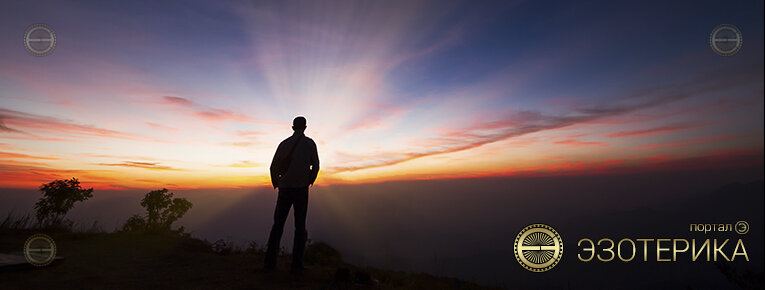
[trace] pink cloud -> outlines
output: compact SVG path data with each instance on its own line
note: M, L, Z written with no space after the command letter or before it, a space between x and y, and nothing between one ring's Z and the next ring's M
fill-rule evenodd
M256 122L256 120L248 116L223 109L202 105L185 98L172 96L164 96L163 98L164 103L182 107L192 110L192 115L200 119L211 121L232 121L254 123Z
M562 128L606 118L620 116L641 110L660 106L699 95L727 90L741 85L759 81L753 74L738 73L725 79L714 78L704 75L687 82L640 89L627 93L629 102L599 103L579 108L573 111L557 115L546 114L538 111L522 110L506 112L502 118L481 122L475 122L461 128L445 127L433 130L440 135L436 137L417 139L409 142L414 145L422 144L419 148L408 152L386 152L358 157L363 161L353 162L349 165L329 168L336 172L349 171L391 165L426 156L460 151L478 147L487 144L532 133ZM605 145L591 142L578 142L574 140L565 140L558 144L579 145ZM689 146L695 143L684 143L676 146Z
M700 126L697 124L673 124L657 127L642 130L626 131L621 131L613 133L605 135L610 138L639 136L652 135L664 134L672 132L694 128Z
M2 119L0 119L0 132L13 133L21 133L21 131L7 127L4 123ZM0 115L1 118L3 116L1 115Z
M159 124L152 122L146 122L147 125L155 129L161 130L164 131L173 132L178 131L178 129L160 124Z
M163 99L166 103L171 104L185 106L190 106L188 107L194 106L194 102L184 98L171 96L164 96Z
M589 142L581 141L573 139L566 139L568 140L563 140L554 142L554 144L566 145L575 146L605 146L606 144L602 142Z
M69 141L57 138L40 137L28 132L29 130L51 132L58 134L67 134L71 136L88 136L138 140L147 140L144 137L129 133L87 125L78 124L59 119L0 108L0 121L4 121L8 129L3 131L14 133L19 133L23 135L19 138L29 139L55 141Z

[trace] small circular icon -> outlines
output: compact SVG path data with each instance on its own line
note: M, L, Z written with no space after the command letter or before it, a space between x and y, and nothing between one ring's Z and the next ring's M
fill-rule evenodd
M735 231L739 234L747 234L749 231L749 226L748 222L744 221L738 221L734 226Z
M721 24L714 29L710 35L710 45L715 53L722 56L730 56L736 54L741 48L743 41L742 35L740 31L736 26L729 24Z
M561 236L550 226L543 224L532 224L525 227L518 235L515 240L514 247L515 256L518 261L525 269L535 272L545 272L555 267L562 257L563 251L563 242Z
M24 44L27 51L34 56L42 57L48 55L53 52L56 44L56 36L54 30L49 26L45 24L33 24L27 28L24 34Z
M36 266L45 266L51 263L54 259L56 255L56 247L54 241L48 235L42 234L35 234L27 239L24 248L24 254L27 261Z

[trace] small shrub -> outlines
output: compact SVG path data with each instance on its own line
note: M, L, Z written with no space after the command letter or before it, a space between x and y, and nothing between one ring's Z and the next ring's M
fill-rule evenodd
M17 230L22 230L30 228L32 225L31 216L25 215L20 217L14 216L13 212L9 212L5 218L0 224L0 231Z
M95 219L92 224L88 227L84 226L79 227L79 232L86 233L94 234L95 233L104 233L106 232L99 222Z

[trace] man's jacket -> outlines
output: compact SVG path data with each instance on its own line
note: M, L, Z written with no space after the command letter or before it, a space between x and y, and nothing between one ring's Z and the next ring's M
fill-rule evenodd
M287 188L296 188L307 187L315 182L319 169L319 161L317 149L315 142L301 132L295 132L294 134L280 143L273 158L270 168L271 181L274 187ZM286 172L282 174L278 172L280 168L287 168ZM292 151L291 161L289 157L290 151Z

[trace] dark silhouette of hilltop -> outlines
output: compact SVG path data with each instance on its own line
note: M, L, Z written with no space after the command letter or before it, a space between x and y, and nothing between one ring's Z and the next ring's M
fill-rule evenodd
M621 288L732 288L741 277L755 277L762 272L762 180L762 167L731 170L707 170L600 176L565 176L530 178L488 178L384 182L376 184L338 185L314 188L312 193L310 230L311 238L324 241L343 253L342 260L353 264L413 272L425 272L511 288L570 288L574 289L609 288L617 284ZM731 269L720 269L714 262L638 263L583 263L576 260L576 242L581 238L697 238L736 238L738 234L714 235L688 232L689 223L733 223L740 219L749 221L753 230L744 237L751 262L730 262ZM214 195L202 190L181 191L177 193L197 205L179 223L193 230L196 237L216 238L232 235L235 240L255 240L262 245L269 227L275 198L272 190L255 188L229 191L216 190ZM549 223L563 236L566 249L562 261L555 269L540 275L524 270L515 260L511 244L521 227L534 222ZM141 210L134 192L109 192L95 197L72 210L72 216L86 222L88 216L108 218L119 216L118 222ZM7 205L35 202L27 197L29 192L10 192ZM390 285L375 273L370 275L385 285ZM325 278L333 281L336 270Z
M55 240L60 254L66 258L45 267L37 268L30 265L26 267L0 268L0 279L3 289L50 289L73 288L120 289L280 289L286 288L305 289L356 289L360 287L377 286L385 288L470 289L486 289L480 285L452 278L352 266L344 262L339 252L325 243L310 243L306 250L307 271L301 275L290 275L287 264L280 264L276 268L284 270L271 273L262 273L260 263L264 257L264 249L253 243L243 250L221 241L212 243L182 235L90 232L74 232L61 230L48 233ZM10 230L6 228L0 231L0 252L18 250L27 237L38 231L30 229L24 230ZM287 263L290 259L289 254L283 253L281 259Z
M75 204L93 198L93 189L83 189L76 178L65 180L56 180L41 186L42 196L35 205L36 217L7 215L0 223L0 276L2 289L85 288L111 289L115 288L184 289L195 288L225 289L340 288L356 288L364 286L380 286L389 288L480 289L479 285L452 278L357 267L344 262L339 251L322 242L309 243L304 254L309 267L295 276L279 270L287 266L280 263L267 270L260 265L269 252L253 241L244 248L238 247L230 240L219 240L213 243L192 237L182 226L175 230L171 225L194 206L185 198L177 198L165 188L146 193L140 203L145 214L134 214L113 232L107 232L94 221L90 228L80 228L66 217ZM25 262L19 250L24 249L27 238L38 233L48 234L55 242L57 260L43 267L37 267ZM268 254L272 258L282 256L282 262L291 259L282 247L275 254Z

